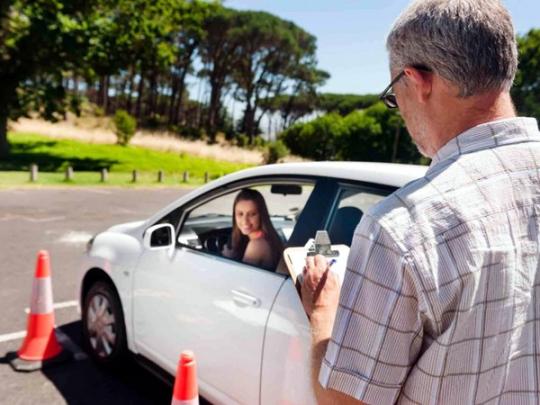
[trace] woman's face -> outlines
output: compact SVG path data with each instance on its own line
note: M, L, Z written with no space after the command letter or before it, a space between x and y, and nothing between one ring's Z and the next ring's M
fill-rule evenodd
M250 200L241 200L236 203L235 209L235 217L236 223L238 227L242 234L248 236L253 233L259 231L261 226L260 215L256 205L254 201Z

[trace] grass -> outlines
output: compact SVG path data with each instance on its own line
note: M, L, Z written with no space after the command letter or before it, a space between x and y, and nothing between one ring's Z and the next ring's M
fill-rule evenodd
M140 173L137 185L169 185L181 183L183 171L189 171L190 185L203 183L204 173L208 171L210 179L248 167L250 164L234 163L169 152L157 151L135 146L122 147L118 145L98 144L90 144L74 140L54 139L38 135L25 133L10 133L8 137L11 145L11 156L6 160L0 160L0 186L9 186L30 184L28 171L31 164L36 163L39 167L39 176L37 184L52 185L102 185L99 172L105 167L109 172L109 181L105 184L116 185L133 186L131 174L132 170L136 170ZM73 182L65 182L64 177L64 170L71 165L75 172ZM157 173L161 169L164 173L164 183L157 183Z

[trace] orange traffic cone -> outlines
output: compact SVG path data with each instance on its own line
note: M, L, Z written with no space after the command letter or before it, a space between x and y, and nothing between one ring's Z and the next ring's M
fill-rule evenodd
M52 360L62 353L63 349L57 340L54 328L54 319L52 289L50 270L49 255L47 251L42 250L38 252L37 264L33 284L30 310L27 323L27 334L20 349L18 350L16 358L11 361L11 365L18 371L32 371L42 368L45 362Z
M195 358L193 352L189 351L185 351L181 353L178 365L176 377L173 392L173 397L170 405L199 405L198 388L197 383Z

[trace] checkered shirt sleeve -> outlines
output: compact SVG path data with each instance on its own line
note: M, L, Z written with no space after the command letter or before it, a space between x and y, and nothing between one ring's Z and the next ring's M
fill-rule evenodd
M422 345L423 334L421 308L417 282L409 259L406 254L402 254L389 234L379 223L366 214L356 229L352 244L346 273L341 291L340 301L333 332L321 369L319 380L323 387L337 390L368 403L388 404L396 401L409 372L417 357Z

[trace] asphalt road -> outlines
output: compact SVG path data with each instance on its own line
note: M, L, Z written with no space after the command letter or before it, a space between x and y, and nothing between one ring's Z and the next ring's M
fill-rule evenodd
M47 249L51 256L54 302L59 306L55 311L56 323L75 345L79 346L81 329L78 310L76 305L77 293L76 289L79 258L85 247L86 241L94 234L115 224L143 219L187 192L187 189L121 189L107 188L47 189L24 189L0 190L0 308L2 312L0 319L0 403L19 404L36 403L59 404L170 404L171 388L140 367L129 364L120 370L108 371L97 368L91 361L82 355L80 360L70 362L47 370L30 373L15 373L6 362L5 353L19 348L22 341L21 333L26 327L26 309L29 305L37 251Z

